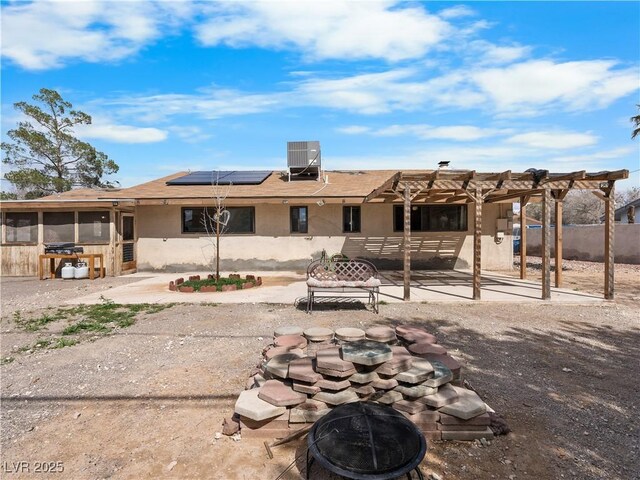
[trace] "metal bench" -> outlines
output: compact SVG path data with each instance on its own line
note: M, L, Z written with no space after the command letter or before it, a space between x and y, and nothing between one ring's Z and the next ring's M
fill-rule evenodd
M308 267L307 272L308 300L306 313L312 312L315 297L335 298L336 294L347 296L351 298L368 298L374 312L378 314L379 292L380 282L377 269L372 263L361 259L340 259L333 261L317 260L312 262Z

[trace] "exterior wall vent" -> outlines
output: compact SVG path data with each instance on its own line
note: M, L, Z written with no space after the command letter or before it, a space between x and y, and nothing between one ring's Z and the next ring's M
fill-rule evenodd
M287 161L289 180L296 179L308 179L319 180L321 177L321 150L319 141L295 141L291 142L287 142Z

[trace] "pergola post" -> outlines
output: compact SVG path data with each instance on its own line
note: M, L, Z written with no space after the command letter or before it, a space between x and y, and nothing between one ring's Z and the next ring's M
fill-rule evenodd
M405 182L404 187L404 235L403 242L404 264L403 280L404 288L404 295L403 297L405 301L410 301L410 286L411 264L411 192L409 186Z
M473 263L473 300L481 300L481 245L482 223L482 207L483 203L482 190L481 188L477 188L474 195L475 212L474 219L474 240Z
M609 181L609 186L606 193L605 206L604 258L605 264L604 295L605 299L613 300L614 296L614 264L615 244L614 240L615 226L615 220L614 183Z
M520 265L520 278L524 280L527 275L526 271L527 265L527 250L526 213L526 201L525 197L520 197Z
M563 243L563 227L562 223L563 209L563 203L561 199L557 198L555 200L555 243L554 247L555 259L555 287L558 288L562 286L562 279Z
M542 197L542 229L543 227L542 237L542 299L547 300L551 298L550 277L550 245L551 241L550 228L550 213L551 193L549 188L545 188Z

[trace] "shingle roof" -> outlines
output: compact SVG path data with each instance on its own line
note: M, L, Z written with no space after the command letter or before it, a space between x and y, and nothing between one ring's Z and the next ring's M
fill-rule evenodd
M224 186L218 187L225 191L230 190L226 198L291 198L317 196L322 197L364 197L396 173L396 170L372 170L364 171L355 170L351 171L327 171L323 172L328 179L327 183L311 180L297 180L287 181L287 176L279 172L274 172L260 185L233 185L229 187ZM189 172L179 172L174 174L128 188L118 189L77 189L57 195L48 196L41 199L46 201L64 199L88 200L93 199L166 199L195 198L211 198L213 194L211 186L166 185L167 181L187 174Z

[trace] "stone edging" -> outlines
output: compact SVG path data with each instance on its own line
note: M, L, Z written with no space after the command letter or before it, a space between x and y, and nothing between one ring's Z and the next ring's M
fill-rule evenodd
M177 291L185 293L192 293L195 291L193 287L185 286L180 286L185 281L183 277L181 277L169 282L169 291ZM245 279L246 283L242 284L242 289L247 289L257 287L262 285L262 278L251 275L246 275ZM217 286L202 286L199 291L203 293L212 293L217 292ZM221 286L222 292L233 291L238 289L236 284L231 284ZM189 276L188 281L197 281L201 280L200 275L195 275L193 276ZM241 279L240 274L230 274L229 279ZM207 279L213 279L214 275L211 274L207 275Z

